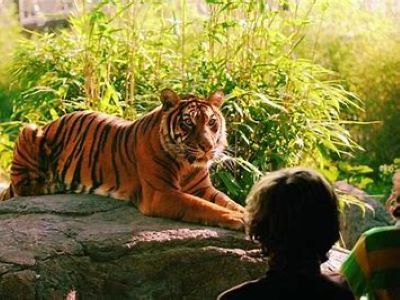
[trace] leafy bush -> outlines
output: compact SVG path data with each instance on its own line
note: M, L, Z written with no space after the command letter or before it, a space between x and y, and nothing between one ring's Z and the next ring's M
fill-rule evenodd
M226 157L214 167L214 181L236 200L242 200L255 179L264 172L283 167L301 164L321 167L332 154L339 155L357 149L340 115L342 109L359 109L359 100L334 80L331 72L308 60L296 58L295 52L302 39L302 34L311 6L300 14L296 3L284 1L278 6L269 5L264 1L209 1L197 10L181 0L176 7L162 1L149 1L144 4L133 1L124 5L125 1L103 1L93 10L87 11L71 19L71 28L52 34L38 34L19 45L14 59L13 78L23 92L14 102L13 123L3 124L3 128L14 140L20 124L28 122L44 123L70 111L86 109L103 111L130 119L135 119L158 104L159 91L167 86L181 93L193 93L205 95L217 89L222 89L228 97L222 109L228 125L230 168L223 167Z
M395 158L392 163L388 164L384 164L379 167L378 179L379 179L375 184L370 186L368 191L372 194L379 194L384 196L382 197L386 200L390 194L393 187L393 185L392 181L394 173L400 171L400 158Z
M20 38L20 30L15 13L15 7L11 4L8 6L3 7L0 11L0 28L2 28L2 32L0 36L0 51L2 55L0 62L0 121L5 121L10 117L11 113L11 104L9 99L13 97L13 92L10 91L9 84L9 75L8 73L12 57L13 50L17 39Z
M9 83L8 80L8 69L10 62L12 58L11 58L16 42L20 37L20 30L17 19L15 11L15 7L13 4L9 4L3 7L0 11L0 26L2 29L0 36L0 49L2 54L2 58L0 61L0 86L5 86Z
M400 46L399 18L400 11L395 2L389 0L372 2L361 0L344 0L342 1L319 1L312 12L313 23L307 27L304 40L298 49L302 55L338 73L338 78L342 79L347 89L357 94L363 101L364 113L359 116L360 121L377 121L365 126L353 127L352 131L353 135L366 151L356 154L355 164L369 164L375 171L374 177L378 180L378 167L383 164L388 164L395 158L400 156L400 127L398 123L400 116Z
M17 40L21 37L20 28L17 19L13 3L9 3L0 9L0 27L2 31L0 35L0 51L1 55L0 64L0 122L7 122L12 114L12 108L11 99L17 96L18 92L14 90L10 86L10 81L9 70L12 59L12 54ZM8 174L8 168L11 157L13 143L9 140L9 136L0 128L0 182L6 178Z

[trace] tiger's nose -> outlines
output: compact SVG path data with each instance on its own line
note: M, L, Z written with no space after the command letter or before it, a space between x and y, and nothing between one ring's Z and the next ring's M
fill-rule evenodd
M202 143L199 143L199 148L206 153L207 153L211 150L212 150L213 147L211 142L207 141L203 141Z

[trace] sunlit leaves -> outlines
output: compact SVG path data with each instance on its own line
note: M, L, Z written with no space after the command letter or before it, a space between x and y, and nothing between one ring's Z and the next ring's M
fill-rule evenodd
M297 58L295 52L303 37L303 29L308 22L308 14L293 14L296 1L207 1L198 7L189 5L184 1L110 1L104 0L95 9L78 15L71 19L71 28L52 34L39 34L32 39L23 41L18 48L13 69L14 80L24 89L21 97L14 100L14 121L44 123L69 111L86 109L97 110L134 119L158 105L159 91L166 87L171 88L182 94L193 93L205 96L217 89L222 89L226 95L222 111L226 117L229 144L225 158L231 161L231 169L219 163L214 168L214 183L241 202L252 185L263 173L282 167L303 164L320 166L329 155L351 152L357 146L352 140L340 117L343 107L359 107L358 99L334 81L332 73L308 60Z

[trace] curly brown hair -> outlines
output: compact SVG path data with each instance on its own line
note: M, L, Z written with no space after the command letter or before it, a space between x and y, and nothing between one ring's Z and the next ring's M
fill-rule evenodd
M250 238L260 243L264 254L268 256L278 253L285 256L289 259L305 259L312 257L318 258L322 262L327 260L326 254L339 238L339 213L337 197L330 183L321 175L317 172L307 168L297 167L271 172L254 185L247 198L246 213L246 231Z

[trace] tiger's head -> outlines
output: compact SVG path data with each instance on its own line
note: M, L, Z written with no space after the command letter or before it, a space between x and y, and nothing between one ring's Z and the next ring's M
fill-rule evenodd
M226 144L226 135L225 120L219 109L223 102L224 94L218 91L213 93L206 99L191 95L180 97L173 91L169 89L166 89L161 92L162 112L161 129L160 127L162 145L167 152L180 161L186 161L193 166L204 166L214 158L221 154Z

